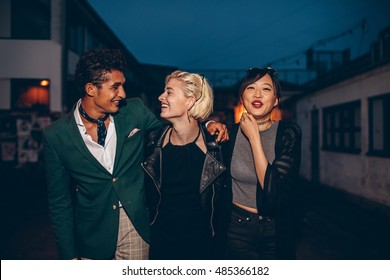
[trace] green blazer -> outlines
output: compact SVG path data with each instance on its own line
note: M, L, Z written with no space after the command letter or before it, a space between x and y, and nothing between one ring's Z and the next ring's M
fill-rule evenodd
M150 242L149 218L145 203L144 186L144 174L141 168L141 163L143 156L143 144L144 136L147 131L160 127L161 123L143 103L139 98L127 99L126 103L114 117L117 139L117 143L113 173L112 175L103 167L89 151L82 138L74 118L74 109L67 115L46 128L43 133L44 157L47 177L49 210L52 222L53 230L61 259L69 259L79 257L84 257L94 259L113 259L115 252L118 232L119 218L119 208L118 201L120 200L125 210L138 232L146 242ZM133 136L129 134L135 129L140 129Z

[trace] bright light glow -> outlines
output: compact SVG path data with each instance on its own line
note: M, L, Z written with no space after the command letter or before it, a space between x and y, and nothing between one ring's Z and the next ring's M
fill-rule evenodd
M49 81L47 80L41 80L40 82L40 86L44 86L44 87L49 85Z
M236 123L240 122L241 117L243 112L247 112L246 111L242 103L240 101L234 108L234 122Z

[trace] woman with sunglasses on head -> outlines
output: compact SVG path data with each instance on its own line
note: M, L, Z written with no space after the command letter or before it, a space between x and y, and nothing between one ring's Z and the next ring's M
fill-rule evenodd
M270 68L250 68L239 87L239 97L246 111L242 116L240 122L231 129L230 142L226 144L227 163L231 178L228 182L231 192L231 212L227 235L227 258L232 259L295 259L293 221L292 212L294 211L292 198L300 165L301 137L301 131L297 125L287 121L270 119L275 109L279 110L281 91L277 76L276 71Z
M213 91L205 78L201 75L179 71L175 71L166 77L164 92L158 97L161 104L161 117L170 123L151 135L151 140L148 146L149 155L142 165L147 175L146 185L147 197L151 217L152 233L150 251L150 259L216 259L222 257L217 242L220 235L220 225L222 221L218 216L222 212L219 203L223 202L222 193L226 189L223 183L222 176L226 168L221 162L221 156L220 147L212 136L205 132L200 122L206 119L212 111L213 105Z

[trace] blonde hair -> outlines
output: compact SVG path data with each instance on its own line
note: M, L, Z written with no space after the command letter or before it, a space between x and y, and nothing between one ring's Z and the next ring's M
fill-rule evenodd
M165 84L166 84L172 79L177 79L183 82L184 86L184 92L187 97L194 97L196 101L194 105L188 112L189 116L201 121L205 120L213 111L213 102L214 100L213 91L207 80L204 76L195 73L183 72L185 71L176 70L166 77Z

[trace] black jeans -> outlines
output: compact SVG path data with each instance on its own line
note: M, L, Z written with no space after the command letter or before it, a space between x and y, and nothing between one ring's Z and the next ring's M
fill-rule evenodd
M263 217L252 213L233 205L227 237L227 258L236 260L247 259L276 259L275 232L275 220L268 217Z

